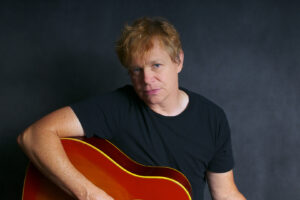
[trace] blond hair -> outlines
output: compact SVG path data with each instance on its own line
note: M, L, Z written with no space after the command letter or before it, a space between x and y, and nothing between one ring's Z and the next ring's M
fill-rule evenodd
M160 43L165 49L168 53L172 61L177 63L180 62L179 54L182 50L180 38L178 33L172 24L169 23L166 19L160 18L152 18L145 17L135 20L132 25L125 25L120 37L116 45L116 51L118 56L121 63L124 67L129 67L132 61L133 57L138 56L144 56L153 46L153 39L159 39Z

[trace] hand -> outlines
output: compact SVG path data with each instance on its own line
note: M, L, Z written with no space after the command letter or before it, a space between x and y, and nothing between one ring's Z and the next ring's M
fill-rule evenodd
M90 190L87 194L82 197L78 197L79 200L115 200L110 196L103 190L100 190L102 189L96 187L92 190Z
M100 189L99 193L90 195L88 198L88 200L115 200L110 196L105 192L106 191L101 190Z

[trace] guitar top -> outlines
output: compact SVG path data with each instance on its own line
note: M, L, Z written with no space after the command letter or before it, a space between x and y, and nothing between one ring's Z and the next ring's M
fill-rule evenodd
M188 180L183 174L176 170L168 167L161 167L145 166L134 161L127 156L119 149L107 140L98 138L82 138L63 138L61 141L68 157L73 165L85 176L98 187L102 189L116 200L191 200L191 186ZM30 163L25 177L22 200L49 200L51 199L60 200L73 199L65 193L45 177Z

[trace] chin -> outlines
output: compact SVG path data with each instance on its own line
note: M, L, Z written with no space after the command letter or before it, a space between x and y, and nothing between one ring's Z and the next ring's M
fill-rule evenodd
M158 97L154 97L150 98L146 98L142 100L145 102L145 103L150 105L159 104L162 102L162 99Z

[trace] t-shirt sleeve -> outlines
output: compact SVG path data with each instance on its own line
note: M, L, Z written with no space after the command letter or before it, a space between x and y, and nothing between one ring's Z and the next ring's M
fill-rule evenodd
M110 93L91 98L75 103L70 106L75 113L79 120L83 128L86 137L91 137L95 136L107 139L111 139L118 130L120 126L120 122L122 117L122 110L121 108L124 103L123 99L120 96L120 92L116 91Z
M215 147L215 153L212 159L209 163L208 167L208 171L216 172L219 173L226 172L230 170L234 167L234 161L232 149L231 139L230 128L225 114L223 110L221 110L221 111L217 118L218 118L217 123L217 128Z

